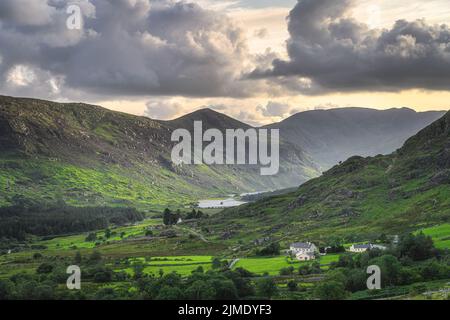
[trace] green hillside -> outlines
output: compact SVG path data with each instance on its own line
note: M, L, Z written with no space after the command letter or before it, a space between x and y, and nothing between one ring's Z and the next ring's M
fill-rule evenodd
M294 192L261 200L255 203L227 210L204 224L218 237L223 236L223 230L227 230L226 239L252 239L270 236L276 239L307 239L317 241L328 240L336 237L350 241L365 240L384 234L390 235L448 222L450 218L450 112L443 117L407 141L403 147L391 155L366 158L354 157L328 171L321 177L307 182Z
M221 196L234 193L281 188L299 184L317 175L317 171L300 149L282 142L281 155L281 172L279 176L261 178L258 168L223 166L174 166L169 158L173 144L170 140L171 132L182 125L187 127L196 119L196 115L187 115L180 121L166 122L115 112L96 106L75 103L63 104L40 100L5 97L0 97L0 206L7 206L25 202L55 203L61 200L74 206L133 206L141 209L185 206L202 198ZM225 116L218 113L208 112L207 122L220 123ZM227 124L238 127L244 124L230 118Z

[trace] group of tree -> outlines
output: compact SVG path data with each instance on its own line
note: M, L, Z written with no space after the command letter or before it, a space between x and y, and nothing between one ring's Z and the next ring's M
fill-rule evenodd
M193 219L201 219L207 217L207 215L202 212L203 211L193 209L192 211L186 214L182 214L180 210L178 210L175 212L172 211L168 208L166 208L163 213L163 223L166 225L173 225L177 224L180 219L192 220Z
M332 263L330 270L326 275L324 281L315 288L315 295L321 299L343 299L347 297L352 293L360 291L367 290L366 280L368 276L366 272L368 266L375 265L379 266L381 270L381 282L382 288L389 288L436 280L447 279L450 272L450 258L447 252L439 251L434 247L432 239L422 234L415 235L411 234L402 236L397 246L391 248L385 251L375 249L362 254L354 255L341 255L338 262Z
M60 207L54 207L40 206L36 204L30 207L19 206L5 207L0 208L0 238L6 238L20 240L25 240L28 235L47 236L89 231L107 228L112 224L116 225L120 225L137 222L144 219L144 215L134 208L122 207L72 207L68 206Z
M277 242L272 242L272 243L256 251L256 255L261 256L278 256L280 253L281 248L279 243Z
M163 223L168 226L177 224L181 217L181 214L179 210L176 212L175 213L173 212L168 208L166 208L163 213Z
M186 218L187 220L196 219L201 219L207 216L202 212L203 211L193 209L191 212L187 213Z
M228 269L226 262L216 259L213 263L215 268L206 272L201 265L191 275L183 277L176 273L165 274L162 270L157 274L146 274L142 265L133 265L133 274L122 272L114 272L111 268L108 260L104 260L98 251L94 251L89 255L83 257L79 251L71 258L59 259L52 257L37 256L33 258L39 263L35 274L23 273L12 276L8 279L0 279L0 300L18 299L37 300L68 299L104 299L108 300L123 299L176 300L229 300L263 298L272 298L277 294L278 288L272 277L264 277L254 280L254 275L245 269L239 268L232 270ZM67 264L78 264L82 270L83 282L90 282L98 286L90 285L88 289L77 291L72 291L65 289L65 283L67 279L66 268ZM124 288L114 285L115 281L130 284Z

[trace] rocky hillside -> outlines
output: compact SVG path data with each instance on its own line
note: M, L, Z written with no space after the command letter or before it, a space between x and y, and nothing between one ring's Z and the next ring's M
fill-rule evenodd
M169 159L173 144L169 139L174 128L190 127L199 114L205 116L205 127L213 127L222 124L229 128L244 126L244 124L220 114L207 110L170 122L157 121L144 117L139 117L111 111L97 106L82 104L62 104L40 100L0 97L0 191L0 205L8 205L27 200L42 202L64 201L76 205L130 205L142 207L157 207L184 204L199 198L248 191L273 189L297 185L317 175L318 171L298 147L283 143L280 162L282 167L278 176L261 178L257 168L219 166L215 167L199 166L175 167Z
M255 203L228 210L206 222L217 236L233 239L271 237L281 239L308 239L318 241L335 237L340 237L350 241L358 240L363 235L371 235L378 236L383 233L394 234L402 231L416 229L421 226L449 221L450 217L450 112L443 117L418 133L407 141L401 149L389 155L364 158L360 157L353 157L329 170L321 177L307 182L294 192L262 200Z

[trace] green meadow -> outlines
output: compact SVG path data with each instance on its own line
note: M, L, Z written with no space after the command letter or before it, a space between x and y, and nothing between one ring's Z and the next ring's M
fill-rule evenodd
M111 228L111 235L107 240L105 234L105 230L94 232L99 240L95 241L85 241L88 233L65 236L58 237L48 240L44 240L36 242L37 245L45 246L50 250L87 249L91 249L96 247L99 243L106 242L110 243L128 239L129 238L144 236L147 228L161 224L161 219L148 219L135 225Z
M432 237L433 240L436 247L440 249L450 248L450 224L449 223L445 224L439 225L432 227L419 230L421 231L426 235Z
M266 273L270 275L278 275L281 269L293 266L296 270L302 264L310 264L315 261L302 262L298 261L287 256L278 256L276 257L269 257L247 258L240 259L234 266L234 269L239 268L243 268L253 273L260 275ZM327 265L333 262L338 261L340 255L336 254L333 254L325 256L321 256L319 260L315 260L320 262L322 268L327 269Z

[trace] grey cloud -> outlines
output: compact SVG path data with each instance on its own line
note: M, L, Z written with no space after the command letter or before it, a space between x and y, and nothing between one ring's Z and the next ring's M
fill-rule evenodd
M0 2L0 20L3 22L10 22L18 26L39 26L47 24L51 22L52 15L56 12L55 8L48 6L46 0L37 0L33 1L25 0L16 0L12 1L8 0L4 0Z
M144 113L151 118L164 120L168 120L173 118L177 116L183 109L180 103L169 101L161 100L159 101L151 101L146 103L146 109Z
M269 101L265 107L261 106L257 108L264 116L269 117L282 117L287 114L289 114L291 108L290 106L286 104Z
M306 93L317 94L326 91L354 91L373 90L394 91L413 88L449 90L450 86L450 28L446 25L428 25L425 20L412 21L398 20L391 29L372 30L365 24L348 17L348 11L354 6L355 0L300 0L288 16L288 23L290 37L288 41L289 60L274 59L271 68L259 68L251 74L251 78L264 78L268 77L290 89Z
M260 28L262 29L258 29L254 31L254 36L258 38L262 39L267 37L269 33L267 29L268 28Z
M0 90L10 92L11 88L6 85L7 73L16 65L27 65L60 78L62 91L78 90L93 95L129 96L144 95L225 96L246 96L252 93L251 88L239 81L248 57L246 42L242 32L229 18L219 13L203 9L196 4L166 0L79 0L84 16L84 30L72 31L66 28L66 4L75 1L55 0L2 0L0 6L0 46L2 60L0 67ZM36 21L25 19L21 14L31 9ZM29 28L26 24L36 26Z

